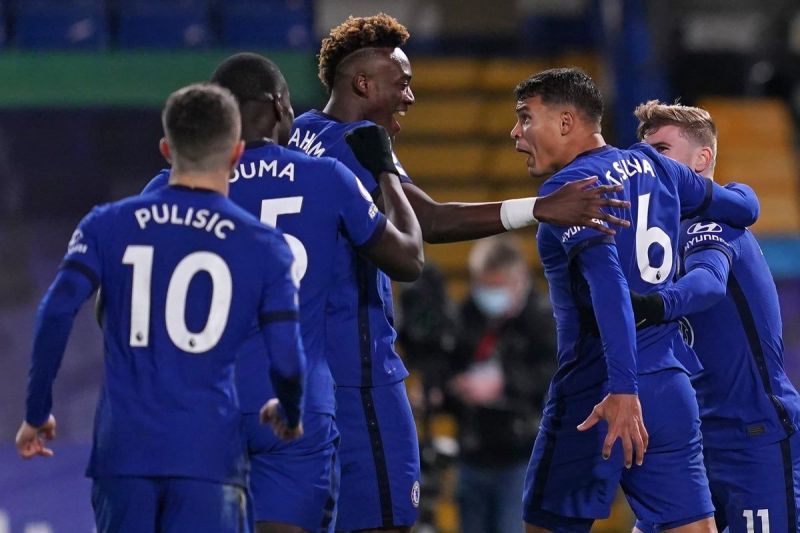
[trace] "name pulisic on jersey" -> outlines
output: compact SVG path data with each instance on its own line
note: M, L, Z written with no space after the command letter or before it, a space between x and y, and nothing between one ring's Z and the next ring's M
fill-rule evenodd
M190 227L212 233L219 239L226 239L227 235L226 230L231 231L235 230L234 222L223 217L218 213L205 209L196 210L192 207L183 207L176 204L153 204L148 207L140 208L134 211L134 215L139 226L142 230L146 229L148 223L153 222L157 224L170 224Z

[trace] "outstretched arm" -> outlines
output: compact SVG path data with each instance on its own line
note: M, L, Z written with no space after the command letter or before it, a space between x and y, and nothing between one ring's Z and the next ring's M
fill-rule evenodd
M414 184L404 183L403 188L421 225L424 241L431 243L454 242L481 238L532 225L538 222L546 222L559 226L587 226L613 236L614 230L599 222L604 221L617 226L628 227L630 222L616 217L601 209L610 207L629 208L630 202L606 197L609 193L620 192L624 187L606 185L594 186L598 177L591 177L566 184L546 196L482 203L437 202Z
M633 307L638 327L645 327L662 322L675 320L683 316L703 311L713 306L725 296L727 288L727 281L731 266L731 261L728 255L717 248L706 248L697 251L688 256L685 261L687 274L670 287L661 291L646 295L631 293Z

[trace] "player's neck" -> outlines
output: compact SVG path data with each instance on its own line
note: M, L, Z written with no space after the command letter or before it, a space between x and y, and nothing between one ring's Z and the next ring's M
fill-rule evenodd
M241 139L245 141L245 144L249 144L266 140L277 144L277 135L275 126L273 123L270 128L256 128L249 124L243 122L242 129Z
M323 111L324 113L341 122L354 122L366 119L365 118L359 106L354 104L346 99L338 96L334 90Z
M580 141L570 146L570 149L564 158L567 164L575 160L576 157L583 153L605 146L606 143L601 133L591 133Z
M212 172L182 172L173 170L170 176L169 185L176 185L186 187L192 189L201 189L213 191L226 196L228 195L229 182L227 173L218 171Z

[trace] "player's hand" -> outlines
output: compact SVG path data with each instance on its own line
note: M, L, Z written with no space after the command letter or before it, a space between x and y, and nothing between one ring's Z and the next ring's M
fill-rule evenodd
M616 231L600 222L602 221L614 225L626 228L630 226L630 222L607 213L600 209L605 207L630 208L630 202L606 197L608 193L620 192L625 188L621 185L605 185L593 186L598 180L597 175L566 184L547 196L538 198L534 206L533 215L538 221L560 226L587 226L609 235L615 235Z
M356 128L345 134L345 139L355 156L364 168L371 172L376 180L384 172L398 175L399 173L395 165L389 135L383 127L378 125L370 125Z
M654 293L645 295L630 291L630 295L637 329L651 326L660 323L664 321L664 302L662 296L658 293Z
M263 424L269 424L272 428L276 436L283 440L289 441L303 436L303 427L302 422L298 422L298 426L291 428L289 427L279 401L277 398L272 398L263 406L260 412L260 422Z
M29 459L37 455L48 457L53 456L54 452L45 446L45 442L54 439L56 434L56 421L53 415L50 415L47 421L42 425L38 427L33 426L24 421L17 432L15 441L18 452L22 458Z
M622 442L625 464L626 468L631 468L634 449L636 456L636 464L641 466L649 441L649 437L644 425L641 407L637 394L608 394L599 404L595 405L593 411L586 420L576 427L580 431L586 431L595 425L601 420L606 420L608 424L608 431L604 443L602 453L604 459L609 459L614 442L619 438Z

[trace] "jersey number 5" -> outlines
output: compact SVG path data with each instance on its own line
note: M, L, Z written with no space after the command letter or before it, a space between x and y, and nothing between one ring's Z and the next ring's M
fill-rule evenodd
M200 251L189 254L180 261L171 275L166 296L165 311L166 326L169 337L178 348L189 353L199 354L210 350L219 342L227 323L232 296L232 280L229 268L222 258L212 252ZM154 250L153 246L129 245L126 249L122 262L133 266L130 342L131 347L147 347L149 343L149 330L151 299L151 284ZM194 276L202 270L209 274L212 282L211 303L207 320L203 330L198 333L189 332L185 322L186 300L190 283Z
M641 277L645 281L652 284L660 284L667 280L672 270L673 256L671 239L665 231L657 226L648 227L648 218L650 198L650 193L638 196L638 213L635 237L636 243L636 258ZM649 249L655 243L663 249L663 258L660 265L654 266L650 265Z
M260 218L261 222L271 227L277 227L277 220L279 215L288 214L300 214L302 207L303 197L300 196L262 200ZM299 287L300 282L306 273L308 264L308 258L306 250L301 241L294 236L284 232L284 237L292 252L294 257L292 268L292 275L295 285Z

